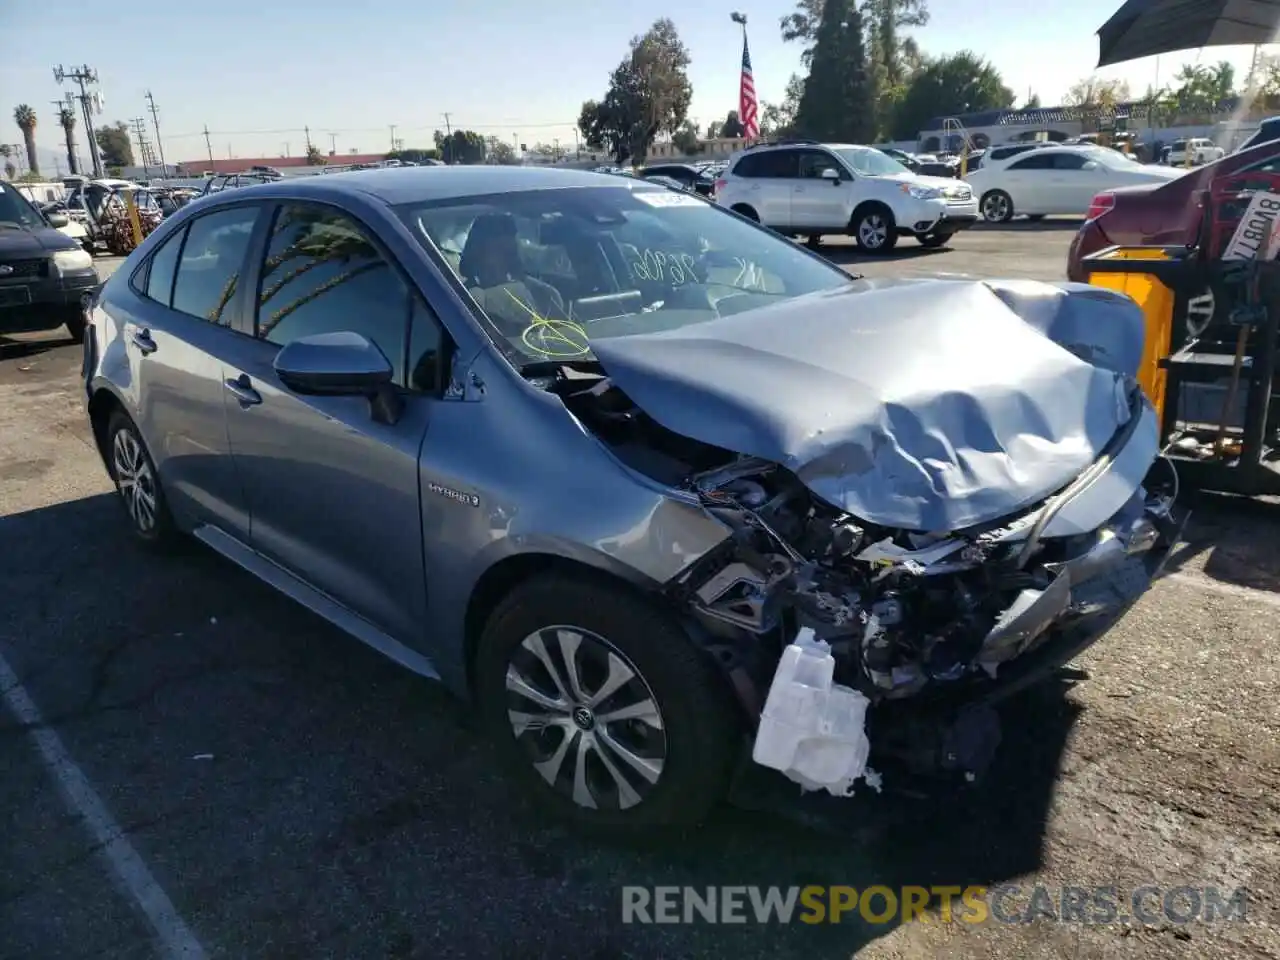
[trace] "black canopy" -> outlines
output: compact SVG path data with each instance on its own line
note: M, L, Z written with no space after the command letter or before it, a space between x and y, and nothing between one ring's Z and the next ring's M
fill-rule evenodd
M1100 53L1098 67L1145 57L1210 46L1261 44L1275 42L1280 26L1280 0L1128 0L1098 31Z

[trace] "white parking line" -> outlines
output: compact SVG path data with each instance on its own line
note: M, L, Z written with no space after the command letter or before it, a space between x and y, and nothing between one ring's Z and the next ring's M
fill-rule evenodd
M70 808L82 818L121 883L145 914L157 938L161 957L203 960L205 952L143 861L109 813L85 776L70 757L56 733L44 724L43 717L5 658L0 653L0 685L6 705L36 745L46 766L58 783Z

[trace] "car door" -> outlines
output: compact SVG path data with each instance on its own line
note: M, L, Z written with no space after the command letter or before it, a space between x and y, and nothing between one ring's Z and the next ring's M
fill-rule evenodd
M247 536L249 525L247 507L228 443L223 383L226 362L240 338L232 326L247 300L241 281L255 225L264 208L258 204L243 204L214 210L190 220L165 240L131 279L132 291L137 297L122 334L137 376L140 428L150 446L172 508L194 525L210 523L236 535Z
M810 149L798 151L797 179L793 181L791 204L791 225L797 229L812 228L845 231L853 205L851 198L854 187L851 175L834 157L824 151ZM823 170L835 170L841 179L823 179Z
M1083 215L1089 208L1092 198L1101 190L1112 184L1108 176L1109 168L1103 166L1099 161L1081 153L1060 152L1052 155L1053 167L1051 178L1052 199L1055 213Z
M1005 190L1012 199L1015 214L1045 214L1058 212L1053 208L1053 193L1050 179L1053 173L1053 156L1042 151L1036 151L1012 161L1004 168L1003 175L993 178L1001 189Z
M425 598L418 460L438 384L422 382L421 356L440 345L439 325L369 228L335 206L289 202L279 206L263 243L255 290L256 311L246 311L245 335L224 385L229 397L228 434L250 507L252 548L396 638L422 634ZM392 363L404 406L395 422L379 422L366 398L305 396L287 390L272 366L280 347L305 336L353 330L377 345Z

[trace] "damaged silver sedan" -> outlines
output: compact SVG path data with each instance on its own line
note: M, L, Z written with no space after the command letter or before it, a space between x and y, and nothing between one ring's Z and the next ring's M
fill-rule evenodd
M449 168L353 174L274 184L180 213L149 238L98 294L85 347L86 394L97 440L138 538L151 544L189 533L363 641L473 701L525 792L585 826L628 829L699 819L719 800L744 762L833 795L889 786L902 778L979 772L999 742L995 702L1056 669L1095 641L1148 589L1180 533L1176 475L1158 449L1154 412L1133 378L1144 346L1142 314L1127 298L1083 285L1007 282L854 280L816 255L696 198L610 177L561 171ZM194 290L220 290L218 324L183 311L187 270Z

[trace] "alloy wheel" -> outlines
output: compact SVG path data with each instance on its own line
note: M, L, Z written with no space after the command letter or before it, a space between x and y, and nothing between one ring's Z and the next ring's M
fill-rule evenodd
M871 213L863 217L858 226L858 238L861 244L868 249L873 250L878 249L884 245L888 235L888 228L883 217L877 213Z
M1003 222L1009 218L1009 201L1003 194L993 193L984 198L982 204L982 211L984 219L991 222Z
M139 531L148 534L155 529L157 514L157 497L155 479L150 463L138 440L129 428L116 431L113 441L113 465L118 488L130 516Z
M662 715L653 692L634 664L604 638L581 628L563 625L546 627L527 636L513 652L506 673L507 712L512 732L537 772L551 787L583 808L595 810L625 810L642 802L658 784L667 758L667 743Z

